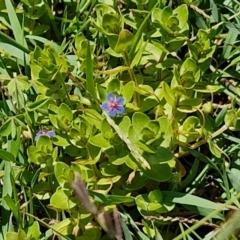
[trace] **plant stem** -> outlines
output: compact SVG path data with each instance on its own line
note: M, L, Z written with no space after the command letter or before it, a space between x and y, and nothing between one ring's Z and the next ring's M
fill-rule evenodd
M91 165L92 167L93 172L94 172L97 179L101 178L101 174L97 167L96 168L96 164ZM90 149L88 145L88 142L85 147L86 147L86 149L88 156L89 159L93 160L92 154ZM95 187L97 186L96 184Z
M157 70L157 81L161 81L162 75L162 69L161 68ZM161 63L165 57L166 55L165 51L164 53L163 51L158 62L159 63Z
M215 210L202 219L191 227L189 228L184 232L173 239L174 240L180 240L194 231L206 222L219 213L228 205L231 205L235 200L240 198L240 193L238 193L236 197L234 196L219 208Z
M131 69L131 65L129 57L127 52L125 51L121 54L123 54L123 57L126 64L129 69L128 71L131 79L135 84L136 87L138 87L138 83L136 77L132 68ZM137 107L140 107L140 97L138 93L136 92L134 92L134 100Z
M227 130L229 128L227 127L229 126L225 125L211 135L211 138L215 138L216 137ZM195 149L199 147L207 142L207 139L203 139L191 145L189 148L193 150L194 149ZM188 153L187 151L183 151L179 153L176 153L175 156L177 158L183 157L189 154Z
M57 230L49 224L48 224L44 221L37 217L31 214L25 212L24 214L25 214L33 218L37 221L41 223L43 226L48 228L49 229L50 229L55 233L59 235L64 239L71 240L68 236L64 236L61 232Z

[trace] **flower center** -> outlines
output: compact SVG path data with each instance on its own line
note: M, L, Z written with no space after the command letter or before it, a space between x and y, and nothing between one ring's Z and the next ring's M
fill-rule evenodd
M112 109L116 109L118 105L116 101L112 101L109 103L109 107Z

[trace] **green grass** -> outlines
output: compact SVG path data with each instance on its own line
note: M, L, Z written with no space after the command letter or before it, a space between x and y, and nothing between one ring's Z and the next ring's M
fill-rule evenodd
M240 168L239 155L240 105L239 86L240 50L239 39L240 6L235 0L185 1L130 0L118 1L112 0L90 1L12 1L7 0L0 2L0 81L1 87L0 110L0 200L0 240L25 239L30 240L61 239L81 240L86 239L100 240L109 239L144 240L239 239L238 221L239 217Z

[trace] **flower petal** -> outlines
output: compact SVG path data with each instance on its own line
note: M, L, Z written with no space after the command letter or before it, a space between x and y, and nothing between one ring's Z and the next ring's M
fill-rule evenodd
M37 141L38 141L39 137L43 135L44 135L44 131L42 130L38 131L38 132L35 137L34 140Z
M38 133L37 133L34 139L36 141L38 141L39 137L42 135Z
M117 97L117 100L116 100L119 105L123 105L124 101L124 98L122 97Z
M107 101L111 102L112 101L115 99L115 95L112 93L108 93L106 97Z
M50 131L48 131L47 134L49 137L55 137L56 135L54 131L52 130Z
M125 108L122 106L118 106L117 109L117 114L123 114L125 112Z
M101 109L105 111L109 111L110 110L109 107L108 102L103 103L101 106L100 104Z
M109 116L111 117L115 117L117 113L117 110L115 109L111 109L108 113Z

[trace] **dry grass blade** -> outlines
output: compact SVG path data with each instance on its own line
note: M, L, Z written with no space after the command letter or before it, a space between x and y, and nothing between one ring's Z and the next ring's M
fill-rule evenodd
M151 169L151 167L147 161L141 154L137 146L133 145L126 135L122 133L120 129L115 123L107 114L106 112L103 112L108 122L114 129L117 133L120 138L126 143L126 145L128 148L137 158L143 165L145 167L149 169Z

